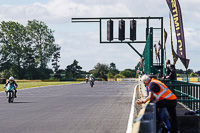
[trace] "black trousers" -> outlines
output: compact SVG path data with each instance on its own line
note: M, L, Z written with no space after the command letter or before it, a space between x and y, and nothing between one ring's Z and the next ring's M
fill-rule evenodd
M169 115L172 121L171 124L171 133L178 133L178 128L177 119L176 110L177 100L169 100L163 99L165 100L161 100L157 102L156 103L156 108L167 108ZM160 118L158 112L156 113L159 121Z

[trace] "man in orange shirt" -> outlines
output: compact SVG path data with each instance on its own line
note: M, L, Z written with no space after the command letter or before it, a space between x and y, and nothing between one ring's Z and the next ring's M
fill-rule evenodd
M142 83L143 82L147 87L148 85L149 95L146 99L139 99L135 102L139 105L143 103L145 103L150 100L156 99L157 100L156 104L156 108L167 108L169 115L170 116L172 121L171 124L171 133L176 133L178 132L178 128L176 112L177 98L173 92L172 94L172 92L165 84L158 80L153 78L152 79L148 76L147 75L143 75L141 79ZM161 122L160 116L156 112L157 116L158 122Z

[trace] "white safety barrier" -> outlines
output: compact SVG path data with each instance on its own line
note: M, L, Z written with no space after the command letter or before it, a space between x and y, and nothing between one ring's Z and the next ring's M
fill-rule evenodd
M136 78L117 78L117 81L136 81Z

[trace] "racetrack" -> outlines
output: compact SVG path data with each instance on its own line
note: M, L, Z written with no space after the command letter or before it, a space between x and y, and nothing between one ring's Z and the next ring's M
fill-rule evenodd
M20 90L18 90L17 99L15 99L14 103L8 103L5 96L5 92L0 92L0 132L3 133L125 133L127 127L133 94L133 90L136 84L135 82L96 82L93 88L90 87L89 84L84 83L71 85L64 85L47 87L43 87Z

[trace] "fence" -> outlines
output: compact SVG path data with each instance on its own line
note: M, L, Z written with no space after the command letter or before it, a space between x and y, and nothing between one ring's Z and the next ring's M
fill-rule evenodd
M200 107L200 85L198 84L190 83L179 81L163 81L169 88L170 89L174 92L177 97L177 100L183 104L191 110L195 110L194 111L199 109Z
M174 92L177 97L177 101L180 102L190 109L194 111L199 109L200 107L200 85L198 84L191 83L180 81L174 81L166 80L162 80L162 82L166 84L170 90L171 89ZM149 133L156 132L156 105L153 103L146 103L148 104L144 104L142 109L140 111L137 118L133 124L132 133L143 133L141 132ZM139 79L139 84L141 84L140 80Z
M117 78L117 81L136 81L136 79L134 78Z

